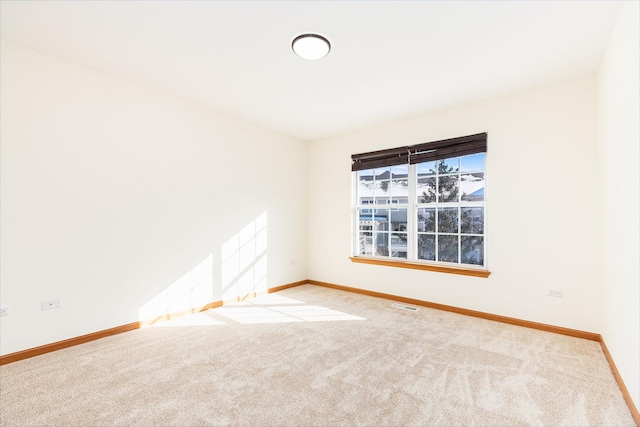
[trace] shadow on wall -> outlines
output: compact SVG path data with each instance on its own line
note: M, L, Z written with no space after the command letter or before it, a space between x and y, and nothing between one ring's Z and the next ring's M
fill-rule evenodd
M240 301L268 290L267 271L267 212L263 212L234 235L221 246L220 293L214 293L214 258L212 253L181 277L138 309L138 317L140 321L153 323L160 320L167 319L174 315L180 315L199 311L219 298L225 301Z

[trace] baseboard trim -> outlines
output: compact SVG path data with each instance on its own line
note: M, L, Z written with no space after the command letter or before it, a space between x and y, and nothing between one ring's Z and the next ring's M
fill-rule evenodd
M616 380L633 418L637 426L640 427L640 414L618 370L612 357L607 348L603 337L599 334L545 324L482 312L415 299L356 288L313 280L308 280L306 283L319 286L376 297L447 311L456 313L515 325L589 340L599 342Z
M221 301L216 301L206 305L201 308L193 308L176 312L168 313L149 320L139 321L141 327L150 326L156 323L161 321L165 321L181 317L187 315L192 314L214 308L222 306L225 302Z
M218 307L224 305L224 301L214 301L200 308L194 308L177 312L170 313L151 319L139 321L99 331L76 337L32 348L0 356L0 366L66 348L82 344L110 336L134 330L143 327L152 325L160 321L168 320ZM271 293L308 283L304 280L283 285L267 289L266 293Z
M307 280L303 280L301 281L295 282L272 288L271 288L266 292L268 293L272 293L280 291L286 289L299 286L305 284L309 283L309 281Z
M640 413L633 400L623 380L611 355L605 343L604 338L600 335L600 343L603 351L621 391L624 398L629 408L633 418L637 426L640 427Z
M599 342L601 338L599 334L545 324L514 318L483 312L430 302L406 297L349 287L330 283L312 280L308 280L307 283L320 286L387 299L436 309L505 323L541 330Z
M441 304L346 286L314 280L303 280L267 289L267 293L272 293L306 284L310 284L355 293L407 303L500 322L595 341L599 342L634 420L637 426L640 427L640 414L619 372L602 336L599 334L534 322ZM116 327L76 337L5 355L0 356L0 365L3 365L96 340L110 336L130 331L164 320L168 320L188 314L222 306L224 301L215 301L199 309L193 309L164 315L148 321L139 321Z
M10 363L26 359L51 352L85 343L106 337L138 329L143 326L143 322L138 321L124 325L76 337L40 346L9 354L0 356L0 365L4 365Z

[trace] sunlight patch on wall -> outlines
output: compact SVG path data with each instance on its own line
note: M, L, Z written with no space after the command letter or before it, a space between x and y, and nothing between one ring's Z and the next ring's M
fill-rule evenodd
M139 319L145 321L154 319L165 315L183 312L204 307L212 301L213 297L212 275L213 269L213 253L208 256L189 271L153 298L139 309Z
M254 296L258 293L266 292L268 287L267 274L267 212L264 212L227 241L221 246L221 272L222 300L226 301L233 300L241 300L249 296Z

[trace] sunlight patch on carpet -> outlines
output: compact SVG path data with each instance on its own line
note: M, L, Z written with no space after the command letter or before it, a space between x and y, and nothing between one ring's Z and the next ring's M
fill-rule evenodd
M268 307L254 306L240 306L222 307L214 310L217 314L238 323L245 324L274 323L312 322L323 321L341 321L364 320L363 318L321 306L305 305L303 306L272 306Z

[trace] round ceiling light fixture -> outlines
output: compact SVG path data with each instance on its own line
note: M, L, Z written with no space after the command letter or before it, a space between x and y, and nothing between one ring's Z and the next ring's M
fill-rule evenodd
M331 49L331 44L326 38L317 34L303 34L298 36L293 40L291 45L294 52L303 59L312 60L317 60L327 55Z

